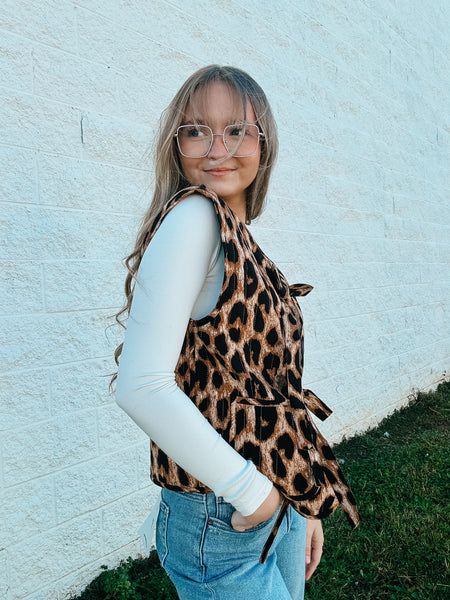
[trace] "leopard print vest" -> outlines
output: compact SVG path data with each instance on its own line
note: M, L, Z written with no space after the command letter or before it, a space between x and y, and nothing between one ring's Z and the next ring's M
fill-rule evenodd
M302 388L303 354L303 319L301 310L295 297L307 295L313 287L306 284L289 284L276 266L261 250L249 231L217 195L203 186L184 189L171 198L156 218L144 244L143 252L167 214L178 203L193 193L202 194L212 201L219 221L225 261L223 285L216 305L208 315L198 320L190 319L175 372L176 382L223 438L247 459L251 460L280 490L289 504L306 517L326 518L340 503L352 526L358 525L359 518L354 499L331 449L309 416L309 411L321 420L326 419L332 412L312 391ZM210 489L181 468L152 441L151 446L151 479L157 485L175 491L209 493Z

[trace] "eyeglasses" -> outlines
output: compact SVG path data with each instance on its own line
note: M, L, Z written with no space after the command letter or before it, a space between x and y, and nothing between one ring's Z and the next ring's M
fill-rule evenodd
M222 134L214 134L209 126L193 124L179 126L174 136L177 140L177 144L180 152L183 156L191 158L201 158L207 156L212 148L214 137L218 135L223 137L223 143L228 153L236 157L246 157L255 154L257 150L260 138L264 137L257 125L245 123L237 123L226 126Z

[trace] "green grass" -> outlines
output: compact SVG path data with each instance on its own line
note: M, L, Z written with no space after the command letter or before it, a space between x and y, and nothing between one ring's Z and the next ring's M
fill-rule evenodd
M373 430L345 441L334 447L335 456L344 461L343 468L358 501L362 522L356 530L351 530L341 509L324 522L325 546L321 564L306 588L306 600L442 600L450 598L449 561L450 522L449 507L449 450L450 382L440 384L435 392L416 395L408 407L394 413ZM176 592L159 565L155 552L147 559L127 560L114 570L104 570L76 600L177 600Z
M161 567L155 550L153 550L148 558L138 558L133 560L130 556L115 569L109 570L104 566L102 571L81 594L71 600L177 600L178 598L175 588Z
M367 600L446 599L450 597L450 581L448 577L450 528L449 507L449 447L450 383L442 383L434 393L425 394L419 393L408 407L395 413L370 432L345 441L333 448L336 456L345 461L344 470L358 501L362 522L356 530L350 531L342 512L338 511L324 523L326 546L320 567L308 586L307 600L325 600L362 599Z

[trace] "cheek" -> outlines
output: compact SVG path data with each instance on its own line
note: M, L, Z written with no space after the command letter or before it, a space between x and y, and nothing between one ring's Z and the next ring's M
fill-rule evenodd
M195 159L188 159L184 157L180 157L180 163L181 169L186 179L191 182L192 178L195 178L197 170L196 167L196 163Z
M256 177L259 169L260 161L260 154L258 154L249 161L247 170L248 170L249 175L252 179L252 182Z

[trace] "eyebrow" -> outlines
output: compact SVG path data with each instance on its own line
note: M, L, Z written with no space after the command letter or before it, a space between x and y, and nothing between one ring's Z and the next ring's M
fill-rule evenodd
M211 127L210 125L209 125L207 120L201 117L199 118L194 118L190 120L183 119L183 120L180 125L192 125L190 124L207 125ZM232 119L234 120L230 120L223 122L225 123L224 127L230 125L248 123L248 124L257 124L256 121L252 123L252 121L241 119Z

